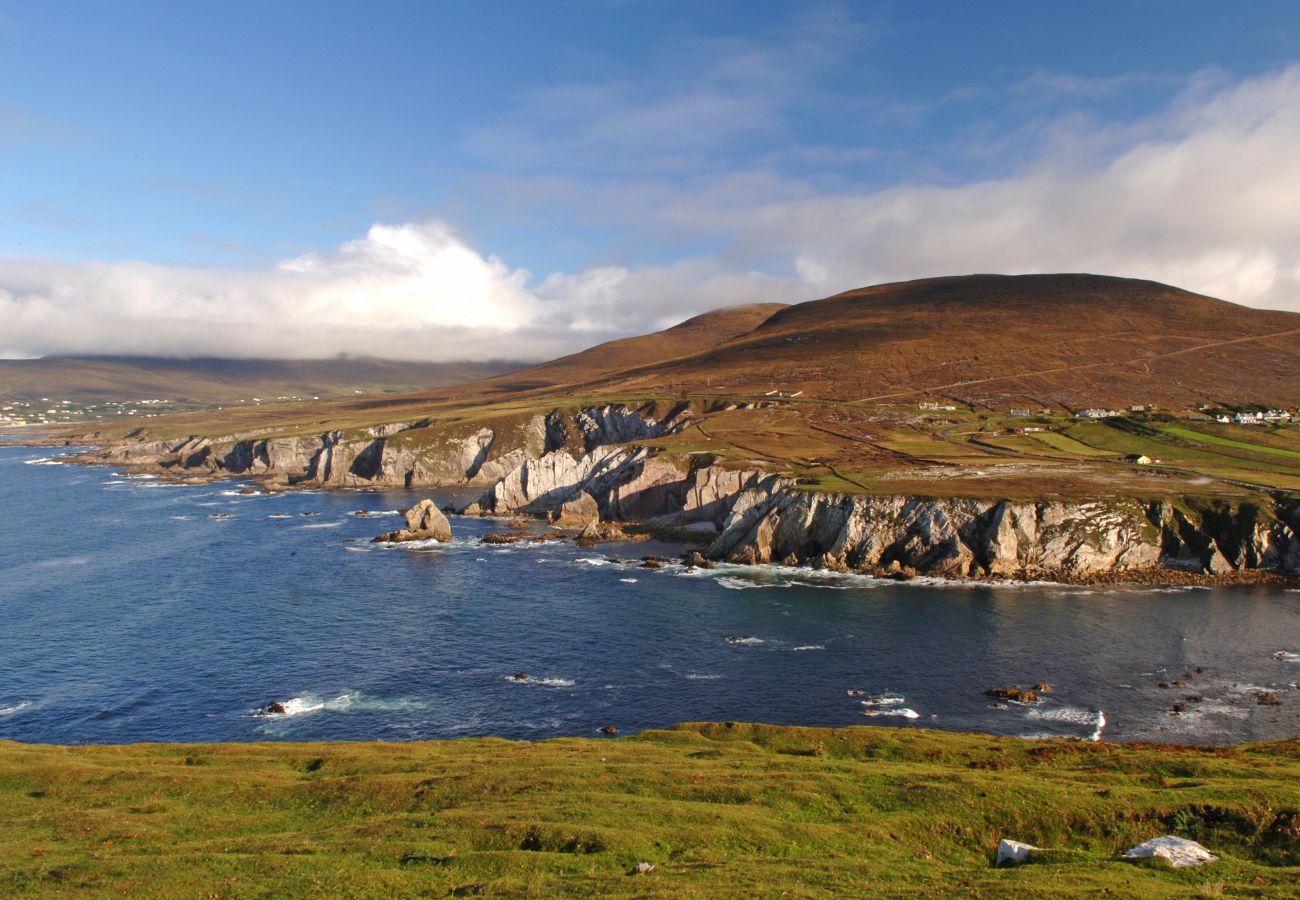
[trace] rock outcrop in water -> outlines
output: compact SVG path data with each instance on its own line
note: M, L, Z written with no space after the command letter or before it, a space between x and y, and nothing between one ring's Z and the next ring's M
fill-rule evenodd
M405 512L406 529L384 534L375 538L374 542L401 542L421 540L435 540L441 542L449 542L452 538L451 526L446 517L430 499L424 499Z
M649 404L636 409L623 405L578 408L466 426L441 425L431 420L387 425L356 432L331 431L317 436L191 438L176 442L127 441L107 446L88 458L114 464L163 466L174 474L251 474L273 482L340 487L379 486L484 486L484 495L463 510L466 514L529 514L581 528L593 522L635 521L690 530L710 539L702 557L739 563L808 565L832 570L953 577L1002 577L1076 580L1165 566L1211 576L1252 569L1300 574L1300 503L1278 499L1256 501L1111 499L1091 501L977 499L831 493L804 489L790 479L757 468L741 469L718 465L706 454L672 461L645 443L686 428L693 414L687 403L663 411ZM407 532L420 533L433 529L408 523Z

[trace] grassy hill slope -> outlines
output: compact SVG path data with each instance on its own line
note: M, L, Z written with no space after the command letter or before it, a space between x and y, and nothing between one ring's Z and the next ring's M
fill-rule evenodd
M1300 741L1221 748L1155 747L1012 739L891 728L820 729L721 724L685 726L618 740L564 739L528 744L493 739L401 744L138 745L122 747L43 747L0 743L0 893L202 896L578 895L583 896L1040 896L1294 896L1300 889ZM1191 870L1120 862L1116 855L1144 839L1175 832L1207 844L1223 861ZM1036 863L1012 870L991 868L991 854L1002 836L1051 849ZM651 874L626 874L641 860L655 864Z

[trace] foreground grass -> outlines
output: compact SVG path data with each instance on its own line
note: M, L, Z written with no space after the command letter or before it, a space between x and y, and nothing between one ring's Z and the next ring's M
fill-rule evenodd
M666 896L1038 895L1273 896L1300 894L1300 741L1210 749L1028 741L917 730L878 728L820 729L723 724L686 726L617 740L564 739L532 744L489 739L446 742L48 747L0 743L0 893L199 896L546 894ZM1223 857L1218 864L1183 870L1118 862L1115 854L1148 837L1174 832L1198 839ZM991 869L991 853L1003 835L1054 850L1039 863L1012 870ZM656 865L649 875L626 874L640 860Z

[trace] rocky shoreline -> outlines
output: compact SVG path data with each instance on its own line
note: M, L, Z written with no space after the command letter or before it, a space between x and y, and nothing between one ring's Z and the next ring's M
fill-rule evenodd
M995 581L1050 581L1079 584L1217 585L1228 584L1297 585L1300 573L1300 501L1278 495L1249 500L1112 497L1086 501L983 499L833 493L806 489L795 480L760 468L735 468L704 454L673 456L654 443L688 426L701 412L685 402L672 407L612 405L568 408L486 425L441 425L428 420L307 436L243 435L156 440L143 432L74 456L71 461L118 466L192 484L227 477L252 478L269 490L312 488L451 488L481 490L479 498L455 509L466 515L535 517L574 529L579 539L596 544L604 534L654 533L697 543L703 559L748 564L780 564L899 578L920 576ZM71 442L96 442L95 434Z

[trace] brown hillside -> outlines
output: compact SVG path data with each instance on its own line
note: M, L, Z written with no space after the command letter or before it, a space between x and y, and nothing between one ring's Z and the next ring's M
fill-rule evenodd
M1300 404L1300 314L1252 309L1149 281L1089 275L975 275L879 285L785 308L748 333L674 365L634 371L612 381L627 389L725 390L739 395L780 391L841 400L912 400L926 394L1001 408L1010 403L1063 405L1068 408L1135 403L1174 405L1200 402Z
M522 390L563 385L580 385L633 368L662 365L674 359L693 356L712 349L728 340L743 337L778 312L787 308L785 304L771 303L728 307L699 315L659 332L609 342L490 381L500 390Z

